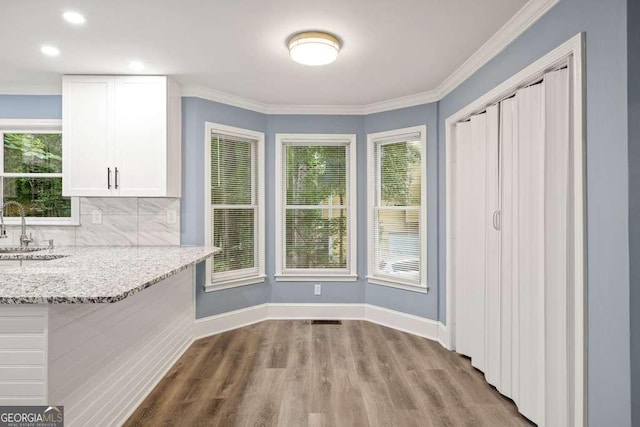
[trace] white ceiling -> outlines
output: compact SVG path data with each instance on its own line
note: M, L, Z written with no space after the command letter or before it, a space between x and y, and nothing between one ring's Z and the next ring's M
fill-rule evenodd
M458 68L525 5L526 0L327 0L321 1L259 0L0 0L0 92L48 93L59 91L61 74L129 74L128 61L138 59L147 64L144 73L173 75L184 87L203 87L270 105L363 105L434 90ZM339 35L345 44L336 63L321 67L309 67L294 63L289 59L285 41L291 33L311 29L325 30ZM87 22L82 26L73 26L62 20L61 13L67 10L75 10L85 15ZM40 54L40 46L46 43L58 46L62 54L54 59Z

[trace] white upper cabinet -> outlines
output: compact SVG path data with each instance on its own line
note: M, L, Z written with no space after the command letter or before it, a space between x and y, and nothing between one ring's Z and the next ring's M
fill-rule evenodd
M63 78L63 196L108 196L112 192L108 187L109 169L113 175L112 156L113 134L114 77L96 76L75 76Z
M63 81L63 192L64 196L139 197L180 197L181 185L181 101L179 88L174 81L164 76L64 76Z

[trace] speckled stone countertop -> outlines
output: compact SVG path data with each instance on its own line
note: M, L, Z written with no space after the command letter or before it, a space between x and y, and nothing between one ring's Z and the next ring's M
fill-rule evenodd
M64 247L31 252L23 254L0 254L0 260L49 260L33 265L7 268L0 271L0 304L45 304L68 303L111 303L119 301L159 282L218 252L219 248L207 247L166 246L168 247Z

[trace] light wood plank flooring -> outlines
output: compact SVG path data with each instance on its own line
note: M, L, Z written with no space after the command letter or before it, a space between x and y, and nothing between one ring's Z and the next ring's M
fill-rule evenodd
M486 383L482 373L472 368L468 359L446 350L435 342L364 321L343 321L343 325L313 325L308 320L265 321L264 322L196 341L157 386L127 422L127 426L321 426L520 426L532 425L518 414L515 405Z

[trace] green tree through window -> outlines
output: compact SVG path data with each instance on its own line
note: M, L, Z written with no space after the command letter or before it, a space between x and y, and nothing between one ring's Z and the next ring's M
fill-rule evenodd
M4 156L2 180L2 198L4 202L11 200L17 201L24 206L26 215L30 217L50 217L59 218L71 216L71 198L62 197L62 139L60 133L16 133L3 133L3 149ZM18 216L18 211L13 209L6 212L4 216Z
M286 267L311 269L322 268L346 268L348 247L347 232L347 219L348 213L345 207L347 186L346 146L320 146L290 145L285 149L286 161Z

